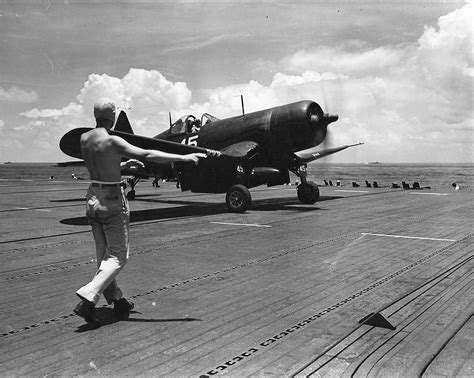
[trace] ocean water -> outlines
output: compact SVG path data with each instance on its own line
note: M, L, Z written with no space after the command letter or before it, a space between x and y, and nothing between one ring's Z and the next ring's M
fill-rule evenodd
M308 165L308 179L313 181L320 185L324 185L324 179L330 180L335 184L338 179L344 187L351 186L353 181L365 187L365 180L371 182L376 181L382 187L389 187L394 182L400 184L403 180L411 186L415 182L419 182L421 187L429 186L433 189L440 190L452 190L452 183L457 183L462 190L474 190L474 164L374 164L324 163L316 162ZM52 175L55 180L70 180L73 173L78 177L88 179L88 174L85 166L77 166L59 167L52 163L8 163L0 165L0 180L20 179L49 180ZM292 183L299 179L295 176L291 175Z
M0 179L5 180L12 180L16 179L23 180L49 180L52 175L55 180L63 180L72 179L73 172L78 177L88 179L89 177L87 170L85 166L77 166L59 167L54 164L56 163L5 163L0 165Z
M343 186L352 186L352 182L355 182L362 186L365 186L365 181L372 183L376 180L380 187L387 187L392 185L392 183L398 183L400 186L403 181L412 186L414 182L418 182L421 187L431 187L432 189L443 190L453 189L452 184L457 183L462 190L472 190L474 187L474 164L391 164L387 163L379 164L356 164L316 163L308 165L308 177L318 184L323 184L323 180L332 180L335 185L336 180L340 180Z

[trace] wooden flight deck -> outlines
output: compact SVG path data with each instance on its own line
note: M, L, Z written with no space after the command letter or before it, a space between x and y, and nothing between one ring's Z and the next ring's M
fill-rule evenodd
M191 376L461 376L474 376L473 259L473 192L453 191L321 187L322 200L311 206L298 203L294 186L252 189L253 207L244 214L228 214L222 195L182 193L169 182L156 189L148 182L140 183L136 201L131 202L131 257L118 279L125 295L136 304L129 320L117 322L102 299L97 310L102 326L93 328L71 312L78 301L74 291L90 280L95 270L93 238L84 217L85 181L1 181L0 278L1 282L0 376L48 375Z

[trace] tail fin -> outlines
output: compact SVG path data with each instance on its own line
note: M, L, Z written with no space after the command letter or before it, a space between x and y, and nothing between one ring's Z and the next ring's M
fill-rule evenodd
M126 114L126 113L122 110L119 115L116 122L114 129L116 131L124 132L130 134L134 134L133 130Z

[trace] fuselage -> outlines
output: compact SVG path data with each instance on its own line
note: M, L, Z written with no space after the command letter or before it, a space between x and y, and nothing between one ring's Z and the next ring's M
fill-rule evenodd
M275 166L276 161L286 160L286 156L294 152L319 145L324 139L326 135L327 125L323 118L323 112L319 105L312 101L300 101L297 102L239 116L218 120L202 125L199 131L192 133L173 133L173 127L154 138L165 139L186 144L191 144L201 147L219 150L234 144L247 141L258 143L263 162Z

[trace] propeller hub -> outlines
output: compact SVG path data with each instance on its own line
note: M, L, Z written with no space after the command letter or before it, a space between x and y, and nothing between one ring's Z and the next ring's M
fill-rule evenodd
M327 125L334 122L338 120L338 115L334 114L325 113L321 116L316 114L312 114L310 119L312 124L315 125L317 125L321 120L321 123Z
M324 116L324 118L327 124L329 124L338 120L339 116L335 114L331 114L325 113Z
M320 117L316 114L312 114L310 118L311 122L311 123L316 124L320 121Z

